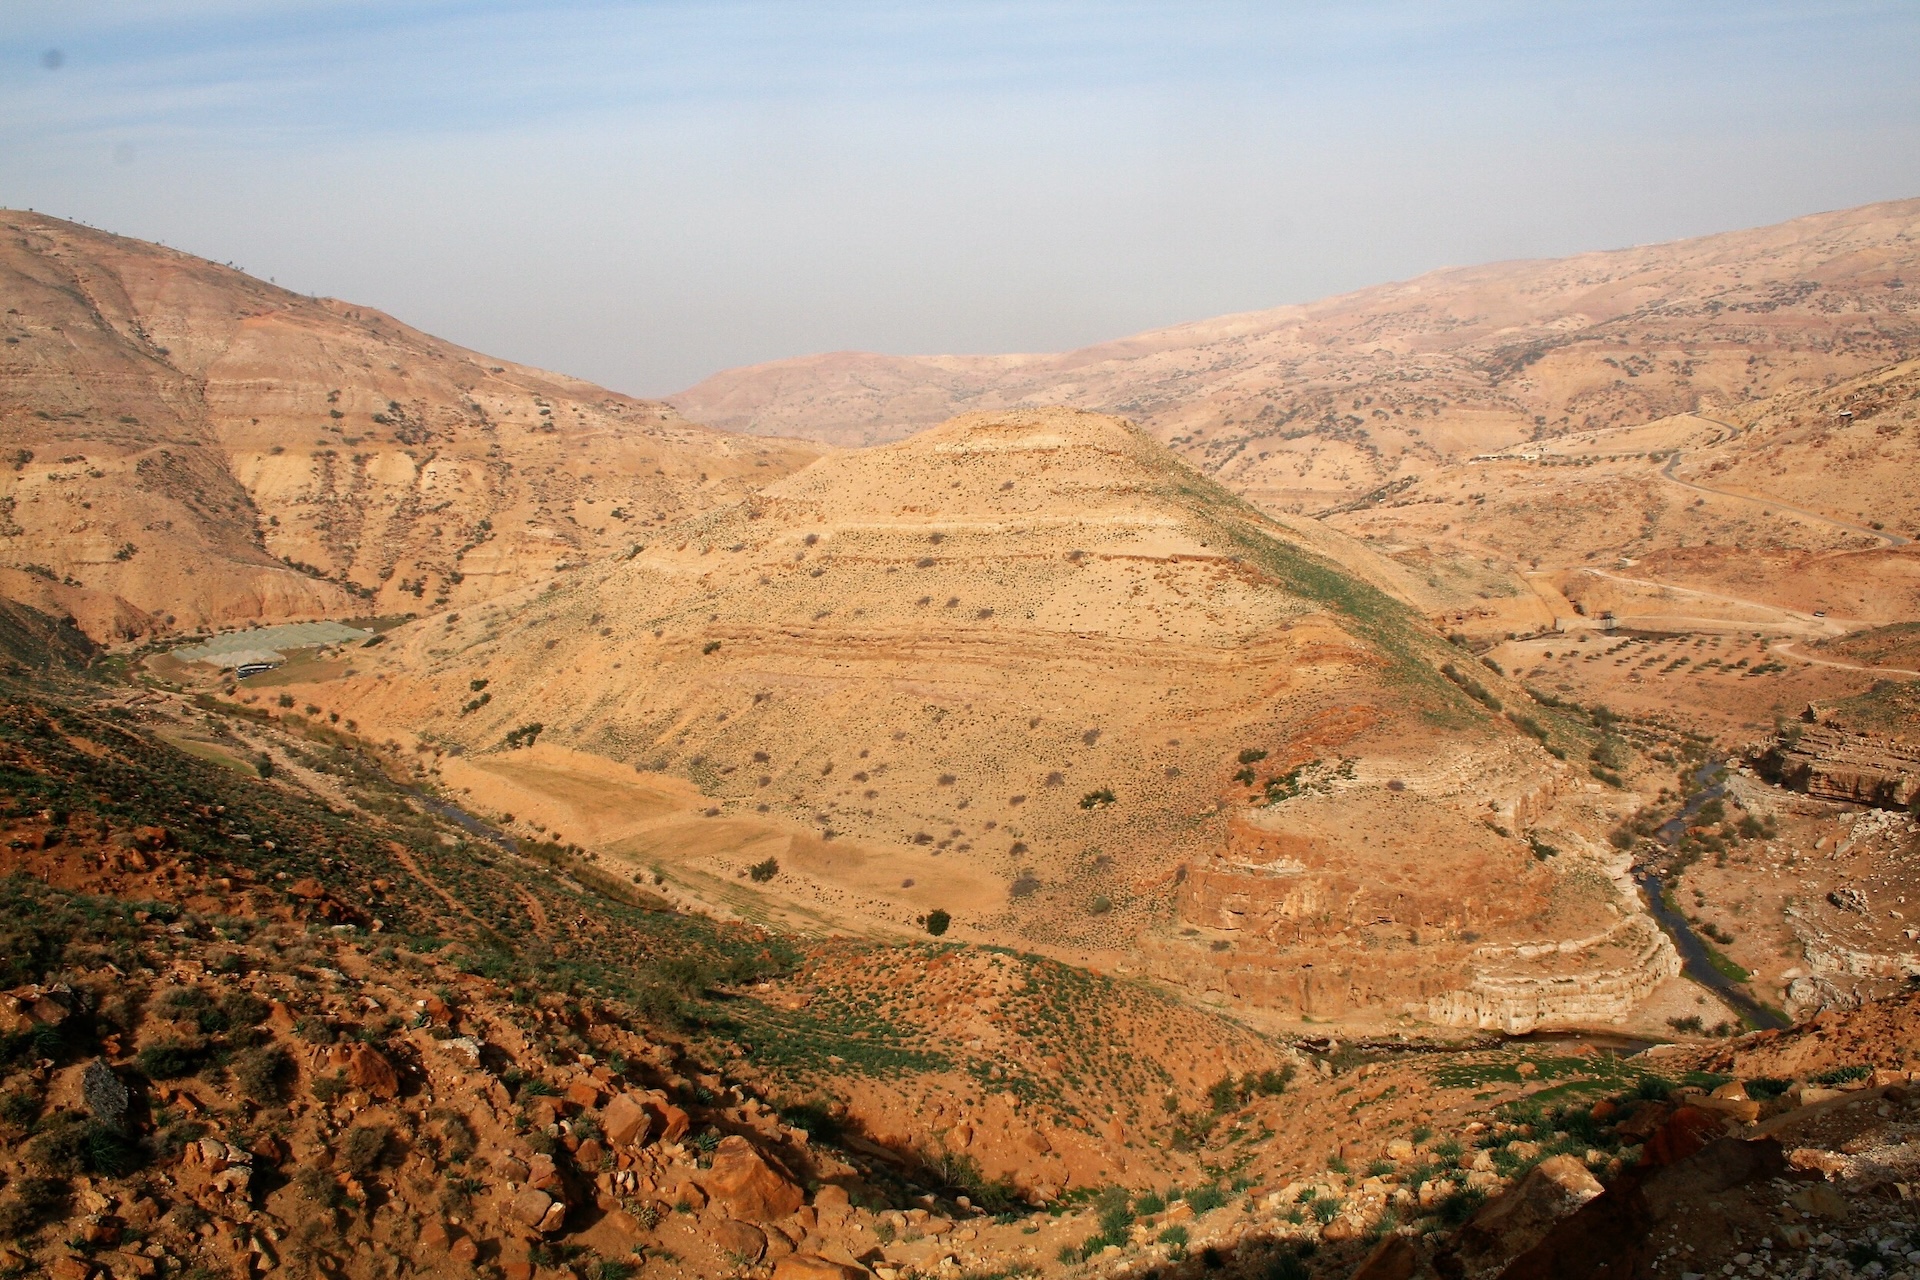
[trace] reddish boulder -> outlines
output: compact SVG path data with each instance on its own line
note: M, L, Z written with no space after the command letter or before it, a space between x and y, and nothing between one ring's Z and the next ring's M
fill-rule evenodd
M764 1222L784 1218L800 1207L805 1197L799 1185L787 1172L765 1157L743 1137L732 1135L722 1139L715 1151L712 1167L703 1182L710 1199L734 1218L745 1221Z
M867 1273L859 1268L842 1264L811 1254L794 1254L780 1259L774 1267L772 1280L866 1280Z
M1693 1106L1682 1106L1673 1113L1658 1130L1649 1137L1645 1145L1645 1160L1658 1167L1674 1164L1702 1150L1709 1143L1726 1135L1726 1124L1722 1117L1705 1109Z
M390 1059L372 1046L357 1042L350 1045L337 1044L329 1048L327 1055L328 1064L333 1068L344 1072L349 1084L376 1098L393 1099L400 1094L400 1080Z
M719 1251L738 1261L741 1265L750 1266L760 1261L767 1249L767 1237L761 1230L747 1223L732 1219L724 1219L713 1226L710 1233L712 1242Z
M608 1142L615 1148L644 1145L652 1129L653 1122L643 1101L632 1094L622 1094L612 1099L601 1112L600 1123Z

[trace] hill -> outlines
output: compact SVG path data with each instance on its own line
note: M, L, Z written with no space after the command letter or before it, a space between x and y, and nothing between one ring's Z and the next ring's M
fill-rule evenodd
M1920 347L1920 316L1911 299L1920 274L1920 199L1810 216L1770 227L1567 258L1450 269L1313 303L1198 321L1058 355L916 357L840 352L726 371L669 399L683 411L716 425L855 445L890 439L963 411L1059 404L1128 415L1235 491L1273 508L1312 511L1357 498L1400 475L1525 441L1697 412L1712 415L1786 391L1818 387L1912 356Z
M734 507L682 523L632 558L564 578L549 588L407 627L332 679L292 686L287 693L435 756L424 775L462 802L584 840L697 899L756 917L886 934L911 930L935 908L952 913L958 935L1157 967L1199 986L1223 965L1258 966L1244 948L1346 947L1369 975L1356 992L1227 983L1233 997L1284 1009L1396 1018L1412 998L1422 1019L1531 1023L1546 1006L1448 1005L1442 997L1545 933L1625 948L1600 966L1650 974L1664 963L1630 896L1576 858L1547 867L1519 830L1548 816L1573 773L1540 744L1585 750L1583 726L1531 727L1492 713L1499 676L1475 680L1419 613L1191 470L1143 433L1116 419L1058 410L964 417L891 446L829 456ZM1610 817L1564 810L1558 818L1596 847ZM1587 927L1606 902L1638 941ZM1290 907L1267 902L1273 862L1297 896ZM1372 955L1351 930L1378 926L1398 940ZM1144 934L1171 935L1152 955L1137 951ZM1221 899L1254 898L1243 922ZM1207 867L1212 896L1188 894ZM1277 855L1263 829L1288 831ZM763 889L747 871L769 861Z
M11 210L0 219L0 562L20 572L0 575L0 592L73 617L95 638L344 614L391 613L479 600L539 579L561 564L630 545L651 528L730 500L810 459L816 450L787 443L750 441L686 423L671 408L458 348L364 307L301 296L181 252Z

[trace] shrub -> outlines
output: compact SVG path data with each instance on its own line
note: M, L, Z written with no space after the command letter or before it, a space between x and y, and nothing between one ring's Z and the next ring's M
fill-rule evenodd
M1088 908L1090 914L1097 915L1105 914L1111 911L1113 905L1110 899L1103 895L1096 895L1090 902Z
M64 1215L68 1197L68 1187L62 1179L45 1177L25 1177L15 1182L11 1199L0 1203L0 1239L21 1240L32 1235L48 1222Z
M1810 1077L1813 1082L1820 1085L1831 1087L1864 1080L1871 1076L1873 1069L1861 1063L1833 1068Z
M330 1104L336 1101L348 1091L349 1083L344 1072L337 1071L331 1074L316 1077L311 1082L310 1089L315 1099L324 1104Z
M285 1085L293 1073L293 1059L283 1050L272 1045L245 1051L234 1059L231 1069L243 1095L257 1104L269 1104L283 1100Z
M166 1038L141 1049L136 1058L137 1068L150 1079L157 1080L173 1079L192 1074L199 1066L204 1056L204 1047L176 1038Z
M1104 787L1086 793L1079 801L1079 806L1084 810L1090 810L1109 806L1115 803L1116 798L1114 792L1109 788Z
M1203 1214L1226 1204L1227 1195L1216 1186L1205 1185L1188 1192L1182 1197L1195 1214Z
M357 1176L364 1176L378 1166L386 1155L391 1133L388 1127L381 1125L359 1125L349 1130L342 1144L341 1153L348 1169Z
M935 909L926 916L924 927L929 934L937 937L943 935L947 931L951 921L950 913L943 909Z
M756 883L766 883L771 881L779 874L780 868L778 861L771 856L766 859L753 865L749 869L749 878Z

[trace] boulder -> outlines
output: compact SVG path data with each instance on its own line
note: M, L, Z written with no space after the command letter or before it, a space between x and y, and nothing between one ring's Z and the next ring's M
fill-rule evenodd
M390 1100L399 1096L400 1084L398 1074L390 1060L373 1046L357 1042L349 1045L335 1044L328 1049L327 1058L329 1066L344 1073L349 1084L373 1097Z
M642 1099L632 1094L622 1094L609 1101L601 1113L600 1124L609 1144L615 1148L644 1145L652 1128L653 1121Z
M647 1107L661 1142L678 1142L690 1129L690 1119L684 1110L662 1098L650 1098Z
M510 1212L514 1220L526 1227L545 1232L545 1224L551 1216L554 1209L558 1208L563 1218L565 1207L544 1191L527 1187L514 1196L510 1206Z
M93 1119L103 1127L117 1133L125 1131L130 1095L126 1087L104 1060L95 1059L86 1066L81 1081L82 1096Z
M1389 1235L1381 1240L1356 1269L1351 1280L1411 1280L1417 1265L1417 1253L1411 1242L1403 1236Z
M760 1261L767 1249L767 1236L755 1226L733 1219L723 1219L711 1227L710 1236L713 1244L721 1252L737 1260L742 1266L750 1266Z
M1649 1136L1645 1144L1645 1160L1653 1165L1664 1166L1674 1164L1691 1156L1726 1134L1726 1124L1720 1115L1689 1104L1676 1109L1658 1129Z
M603 1096L599 1086L589 1078L581 1078L569 1083L565 1093L566 1099L583 1110L589 1110L600 1106Z
M832 1184L824 1184L814 1194L813 1207L820 1225L831 1228L837 1228L846 1220L851 1208L849 1195L843 1187Z
M831 1261L816 1255L795 1253L779 1260L773 1269L772 1280L866 1280L867 1274L863 1269Z
M1508 1263L1540 1242L1555 1225L1601 1194L1603 1189L1581 1161L1563 1154L1548 1159L1533 1167L1515 1186L1479 1207L1446 1249L1460 1263L1462 1276L1473 1277L1497 1275Z
M731 1135L721 1140L714 1153L712 1168L703 1180L704 1188L713 1203L735 1219L748 1222L766 1222L786 1217L800 1207L805 1197L798 1183L782 1168L765 1157L743 1137Z
M1813 1183L1798 1190L1789 1199L1789 1204L1805 1213L1821 1218L1840 1219L1847 1216L1848 1206L1846 1199L1838 1190L1825 1183Z

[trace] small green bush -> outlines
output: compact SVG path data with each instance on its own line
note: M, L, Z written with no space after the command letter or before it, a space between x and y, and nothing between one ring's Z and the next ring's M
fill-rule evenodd
M153 1043L141 1050L136 1057L137 1068L150 1079L157 1080L175 1079L191 1074L198 1069L205 1055L204 1047L176 1038L167 1038Z

